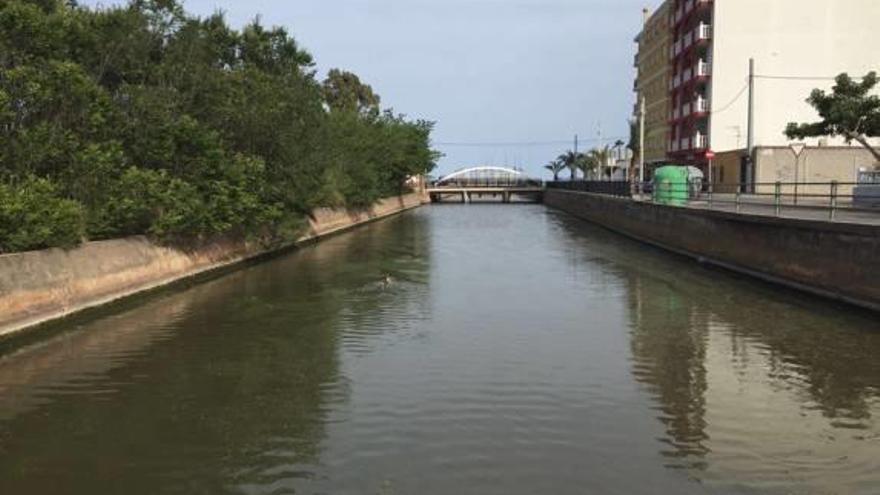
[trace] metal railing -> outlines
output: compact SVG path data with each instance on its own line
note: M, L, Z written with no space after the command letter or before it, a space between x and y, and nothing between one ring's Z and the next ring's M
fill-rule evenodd
M503 187L508 188L512 187L529 188L539 188L543 186L543 182L539 180L516 178L509 178L500 177L496 178L470 178L454 179L443 181L435 181L429 184L431 188L494 188Z
M880 223L880 189L873 197L856 194L859 188L869 184L836 181L824 182L797 182L716 183L710 184L704 181L662 186L651 183L635 184L633 199L675 206L691 207L785 217L837 220L844 216L849 220L868 220Z
M640 183L627 181L598 180L553 181L545 184L548 189L559 189L622 197L630 197L635 201L651 202L669 206L706 209L758 215L823 220L880 223L880 184L859 183L834 181L826 182L804 182L708 183L699 179L686 184L656 185L651 182ZM874 186L872 190L865 190L866 186Z
M575 180L573 181L565 181L547 182L545 186L549 189L558 189L591 193L608 195L620 197L631 197L632 193L632 186L629 181Z

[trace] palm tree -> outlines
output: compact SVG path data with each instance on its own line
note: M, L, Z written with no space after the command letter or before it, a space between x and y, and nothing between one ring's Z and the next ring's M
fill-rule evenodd
M605 168L608 164L611 154L611 148L607 145L601 148L595 148L590 151L589 154L590 157L597 162L599 170L600 176L601 177L605 171ZM606 175L610 176L610 172Z
M577 177L577 171L580 167L578 166L580 154L573 151L569 150L559 156L557 160L570 170L570 180L575 180Z
M581 171L585 179L591 176L595 172L599 165L599 163L594 157L589 154L579 153L578 160L578 167Z
M566 168L566 164L561 161L557 159L550 162L543 167L553 173L553 179L556 183L559 179L559 173Z

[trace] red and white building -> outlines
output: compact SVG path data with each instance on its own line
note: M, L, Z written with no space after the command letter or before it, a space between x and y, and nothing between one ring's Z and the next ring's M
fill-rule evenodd
M880 15L880 0L665 0L653 15L663 12L668 30L668 119L666 155L669 161L707 167L706 153L711 150L726 167L726 180L746 181L767 179L786 180L786 175L766 157L764 170L748 169L741 157L746 155L749 113L748 71L750 58L755 61L753 137L757 163L761 162L761 150L786 148L790 144L783 132L788 122L808 122L818 120L817 112L805 101L815 87L830 90L834 83L833 77L845 71L856 78L870 71L880 71L880 40L876 28ZM811 148L822 147L825 154L834 149L850 149L841 139L810 139L806 144ZM846 180L856 163L849 159L839 172L831 175ZM652 97L641 90L638 97L645 96L650 108ZM652 50L649 46L639 46L640 51Z
M697 163L705 161L705 154L709 147L709 124L712 72L713 0L681 0L672 2L669 24L672 32L669 53L671 76L669 83L669 100L671 108L669 118L669 131L670 141L667 149L669 157L677 160Z

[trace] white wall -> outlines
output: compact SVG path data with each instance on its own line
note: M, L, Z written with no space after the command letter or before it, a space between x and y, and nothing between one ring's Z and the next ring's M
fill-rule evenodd
M863 75L871 70L880 71L880 0L715 0L712 91L711 144L713 150L720 152L746 147L748 96L746 91L730 107L725 110L747 83L748 61L751 56L756 60L756 74L763 75L832 77L842 72L855 76ZM761 146L786 145L788 141L782 133L786 125L790 121L803 122L818 120L818 115L805 101L812 89L818 87L830 89L833 84L831 80L773 80L757 79L756 83L755 144ZM841 140L830 140L828 144L840 144Z

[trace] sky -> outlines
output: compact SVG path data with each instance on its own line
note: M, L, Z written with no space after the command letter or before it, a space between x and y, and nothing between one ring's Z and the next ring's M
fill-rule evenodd
M645 0L184 0L188 12L203 16L222 10L231 24L239 28L258 14L265 25L282 25L314 56L321 79L331 67L354 71L381 96L383 105L414 119L435 121L434 147L443 153L437 176L468 166L493 165L521 167L532 175L545 176L543 165L572 146L575 134L579 135L581 149L597 145L600 134L605 145L628 136L628 123L635 99L632 91L634 36L638 34ZM119 2L96 0L83 3L108 5Z

